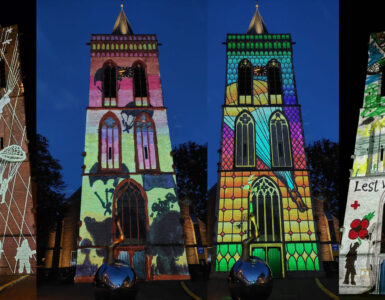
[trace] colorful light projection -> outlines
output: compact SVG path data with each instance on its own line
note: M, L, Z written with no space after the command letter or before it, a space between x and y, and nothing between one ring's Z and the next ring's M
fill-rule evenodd
M341 294L360 294L374 289L374 294L385 294L385 262L385 240L383 236L385 232L384 205L385 178L384 173L384 154L385 112L384 108L385 86L383 79L385 75L385 32L370 34L367 73L363 107L360 112L354 155L354 160L350 183L344 223L344 230L342 238L340 253L339 288Z
M163 104L159 68L156 35L117 35L97 34L91 36L91 60L89 105L87 116L82 187L80 240L77 259L76 281L91 280L106 255L104 248L117 238L116 217L120 220L126 239L115 250L115 256L131 265L140 279L147 280L189 279L183 236L183 229L180 223L180 210L175 191L176 185L166 110Z
M1 231L0 244L0 275L20 274L25 273L30 274L36 272L36 241L34 229L34 216L32 212L33 205L31 187L30 167L28 159L28 153L25 116L24 93L20 70L19 43L17 26L0 28L0 156L0 227Z
M223 120L220 180L219 185L216 271L229 271L235 262L240 258L242 250L241 242L246 239L251 225L249 215L255 215L259 237L250 245L252 253L268 262L275 277L285 277L288 271L312 271L319 270L319 262L308 175L304 150L303 133L300 114L300 108L297 103L292 62L291 43L290 36L285 34L237 35L229 34L227 40L227 82Z

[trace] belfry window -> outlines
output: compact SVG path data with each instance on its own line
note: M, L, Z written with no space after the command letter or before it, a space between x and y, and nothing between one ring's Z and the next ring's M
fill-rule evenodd
M235 141L235 167L255 167L255 126L253 117L247 112L242 112L237 118L235 122L235 134L236 132Z
M249 60L244 59L239 63L238 68L238 97L239 103L237 104L252 104L253 76L252 69L252 65Z
M267 64L267 74L268 88L270 99L270 104L282 104L282 81L281 77L280 64L277 60L273 59Z
M107 116L103 118L100 124L99 133L100 139L99 148L99 157L100 165L101 169L109 169L107 170L116 169L120 169L120 129L119 122L116 117L109 113Z
M103 70L103 86L104 106L116 106L117 104L117 69L115 65L110 61L109 61L104 65Z
M142 63L139 62L134 64L133 76L134 86L134 91L135 105L138 106L148 106L148 98L147 87L146 72L144 67Z
M146 113L142 113L136 118L134 126L135 126L136 158L137 156L137 170L158 170L158 164L156 138L155 126L153 121L150 116Z
M0 88L6 88L6 81L5 64L4 59L1 59L0 57Z
M292 163L291 146L290 142L288 122L285 117L280 111L277 111L272 114L270 121L270 138L271 156L272 168L288 168L292 167Z

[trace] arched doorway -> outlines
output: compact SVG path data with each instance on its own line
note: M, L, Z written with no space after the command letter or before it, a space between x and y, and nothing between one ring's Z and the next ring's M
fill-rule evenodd
M284 277L284 271L282 227L281 196L280 191L276 183L271 179L266 176L262 176L253 182L250 194L250 214L255 216L256 223L258 232L258 236L256 240L251 243L251 254L260 258L267 262L272 270L274 278ZM249 231L252 225L249 221Z
M125 179L117 186L114 192L114 206L113 215L114 219L113 226L113 236L115 240L119 237L119 233L116 227L116 217L120 220L122 229L126 239L115 249L115 254L117 258L131 264L134 269L138 277L142 279L149 279L151 266L149 266L150 261L146 254L145 248L147 232L149 225L147 209L147 197L145 192L141 186L135 181L131 179Z

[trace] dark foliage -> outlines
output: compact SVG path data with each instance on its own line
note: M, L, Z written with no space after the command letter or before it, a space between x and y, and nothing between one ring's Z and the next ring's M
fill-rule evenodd
M184 143L179 145L173 149L174 162L177 180L177 194L180 201L190 200L190 211L204 222L206 220L207 210L207 145L199 145L194 142L189 141L188 143Z
M62 168L58 160L52 157L48 149L48 140L43 136L37 133L36 154L33 161L33 167L37 185L37 199L36 203L37 215L37 233L38 263L40 263L45 254L45 249L47 245L48 237L50 232L56 229L56 221L62 218L64 211L64 205L65 197L63 190L66 186L62 178L61 172Z
M321 141L316 141L312 144L307 146L305 149L307 156L307 160L310 171L310 180L312 195L317 198L322 198L324 201L324 208L336 217L339 213L339 201L340 197L339 190L340 192L339 183L339 144L326 139L319 140Z

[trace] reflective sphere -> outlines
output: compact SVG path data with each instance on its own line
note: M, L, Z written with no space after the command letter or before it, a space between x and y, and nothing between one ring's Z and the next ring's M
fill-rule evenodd
M135 299L137 290L136 283L136 275L134 271L127 263L117 260L113 264L109 265L104 262L102 265L97 271L94 278L94 294L96 300L119 299Z
M230 293L233 300L262 299L266 299L270 296L272 289L272 273L269 267L262 259L255 257L251 257L247 260L243 261L240 259L235 263L230 272L228 280Z

